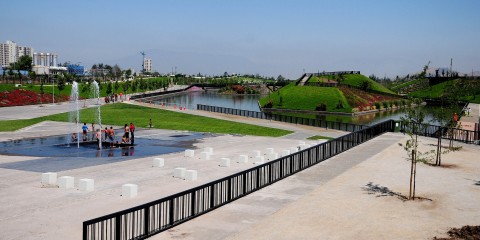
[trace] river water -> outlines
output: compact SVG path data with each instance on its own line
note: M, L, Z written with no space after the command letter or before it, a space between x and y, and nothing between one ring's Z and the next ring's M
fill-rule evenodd
M205 92L199 91L183 93L173 95L156 97L146 100L156 104L163 104L169 106L186 107L189 109L196 109L197 104L201 104L215 106L254 111L261 111L258 105L258 101L263 95L234 95L218 94L218 92L214 90L210 90ZM370 125L390 119L399 120L403 116L405 116L405 109L401 109L397 110L393 110L352 117L344 116L318 116L301 114L302 117L315 118L323 120L333 121L366 125ZM432 114L440 107L430 106L425 106L421 108L426 114L426 121L434 125L438 124Z

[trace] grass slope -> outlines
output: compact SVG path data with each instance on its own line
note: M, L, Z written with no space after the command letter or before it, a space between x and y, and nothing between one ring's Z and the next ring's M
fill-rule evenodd
M441 98L453 85L458 83L458 79L447 81L435 85L429 86L420 90L409 93L408 96L418 98ZM473 80L470 84L471 92L469 93L466 92L464 96L460 96L459 99L465 101L473 103L480 103L480 83L476 82Z
M372 91L373 90L392 94L396 94L395 93L382 85L363 75L359 74L347 74L345 75L344 76L344 80L341 82L344 84L350 85L352 86L361 87L362 82L366 81L370 82Z
M330 87L297 86L293 83L291 83L268 96L259 100L261 106L265 106L271 100L273 104L272 108L305 110L314 110L321 103L327 104L327 111L336 112L350 112L352 110L345 97L339 89ZM337 105L340 100L345 108L337 109Z
M176 130L185 130L199 132L205 132L231 134L236 134L260 136L268 136L277 137L292 133L291 131L265 127L199 116L176 112L126 104L117 103L102 106L102 121L103 125L115 125L122 126L131 122L135 123L137 127L148 127L150 117L153 123L153 128ZM67 121L68 117L68 113L57 114L33 119L23 120L12 120L0 121L0 131L13 131L45 120L58 121ZM85 122L90 123L94 121L96 109L81 109L81 122Z

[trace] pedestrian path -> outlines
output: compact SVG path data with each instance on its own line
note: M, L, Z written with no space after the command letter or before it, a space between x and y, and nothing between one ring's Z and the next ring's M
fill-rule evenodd
M230 238L237 235L241 236L242 232L256 225L257 223L264 222L276 212L287 206L295 205L297 200L307 196L316 189L360 163L378 154L380 150L388 148L391 146L396 146L397 142L404 138L404 135L396 133L387 133L316 165L280 181L213 211L166 231L152 237L149 239L175 239L179 238L198 239L223 239ZM310 214L314 215L318 214L315 209L311 209ZM256 236L262 239L268 239L268 236ZM243 239L249 239L253 236L248 236ZM285 221L291 221L291 219L285 219ZM292 231L301 231L297 230L292 229Z

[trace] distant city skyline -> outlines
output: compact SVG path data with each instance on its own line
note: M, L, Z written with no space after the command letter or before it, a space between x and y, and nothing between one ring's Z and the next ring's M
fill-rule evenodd
M145 51L147 59L152 59L152 70L167 73L174 71L190 74L220 75L224 73L257 74L274 77L282 75L293 80L305 72L357 70L366 75L394 77L418 72L430 61L432 67L449 67L453 58L453 70L468 74L480 70L480 39L480 1L470 0L428 0L414 1L372 0L306 1L278 0L274 1L190 0L97 1L87 0L78 3L48 0L40 1L19 0L2 2L2 13L0 17L0 42L11 40L23 46L29 46L40 52L53 52L58 54L58 62L80 63L88 68L97 63L118 64L122 69L133 68L140 72L144 57L139 53Z

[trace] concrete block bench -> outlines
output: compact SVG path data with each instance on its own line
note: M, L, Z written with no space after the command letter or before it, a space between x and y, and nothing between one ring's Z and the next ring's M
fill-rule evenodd
M188 149L186 150L185 151L185 155L183 156L187 157L191 157L190 158L194 157L194 150Z
M212 155L208 152L204 152L206 151L200 153L200 159L205 160L210 160L210 155Z
M174 169L174 173L173 177L183 179L185 179L185 176L186 168L179 167Z
M185 174L185 180L193 181L197 180L197 174L198 176L197 170L187 170Z
M262 156L257 156L259 157L255 157L253 162L254 162L255 165L259 165L264 163L264 157Z
M122 196L125 197L136 197L138 193L138 185L134 184L126 184L122 185Z
M79 182L79 190L87 192L95 190L94 189L94 180L92 179L80 179Z
M42 185L55 185L57 182L57 173L51 172L45 172L47 173L42 173L41 180Z
M74 187L74 177L68 176L63 176L59 178L58 179L58 184L59 188L66 189L70 189Z
M155 167L163 167L164 165L164 158L154 158L152 162L152 166Z
M240 155L238 159L237 163L247 163L248 161L248 155Z
M222 167L229 167L230 165L230 159L228 158L221 158L220 165Z

